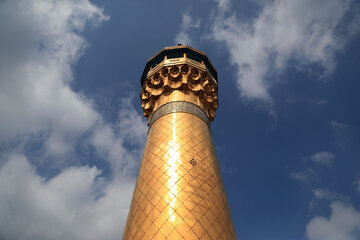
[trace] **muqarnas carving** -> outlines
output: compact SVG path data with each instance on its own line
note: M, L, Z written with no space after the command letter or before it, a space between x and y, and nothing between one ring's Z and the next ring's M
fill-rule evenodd
M141 99L141 105L144 111L144 116L150 119L154 109L155 103L161 95L170 93L177 90L187 94L190 92L194 93L202 103L202 106L210 121L214 119L216 110L218 107L218 95L217 97L218 89L217 84L213 77L207 72L191 66L187 64L180 64L182 65L164 66L147 78L144 84L140 95Z

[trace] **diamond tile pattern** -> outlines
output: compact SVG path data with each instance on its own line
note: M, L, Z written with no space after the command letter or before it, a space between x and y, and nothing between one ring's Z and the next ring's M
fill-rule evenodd
M225 240L236 239L235 233L220 172L213 144L210 130L206 123L196 116L188 113L171 113L160 118L150 128L139 173L124 233L122 239L220 239Z

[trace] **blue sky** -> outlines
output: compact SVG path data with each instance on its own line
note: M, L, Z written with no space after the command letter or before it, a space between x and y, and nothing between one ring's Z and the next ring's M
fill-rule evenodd
M238 1L225 0L171 1L50 0L18 1L4 0L0 5L0 239L121 239L145 140L147 128L138 97L140 90L140 78L147 59L164 47L182 42L206 52L217 69L219 78L219 108L211 128L238 239L250 240L360 240L360 61L360 4L353 0L306 0L302 1L280 0L270 1L260 0Z

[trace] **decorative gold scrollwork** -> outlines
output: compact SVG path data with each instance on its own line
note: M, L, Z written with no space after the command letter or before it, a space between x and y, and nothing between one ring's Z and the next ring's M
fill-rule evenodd
M210 121L214 119L216 110L218 106L217 85L216 81L205 71L197 68L188 64L178 64L180 65L165 66L165 65L150 76L145 81L140 95L141 105L144 111L144 116L149 119L153 113L156 102L162 94L169 94L174 91L180 91L186 93L190 91L194 93L196 97L200 100L203 109Z

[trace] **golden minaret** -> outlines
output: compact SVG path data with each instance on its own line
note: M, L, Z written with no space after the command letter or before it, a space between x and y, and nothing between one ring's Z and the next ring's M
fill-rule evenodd
M217 72L205 53L185 45L166 47L148 60L141 78L142 89L140 95L144 116L148 118L149 131L142 160L123 236L123 240L132 239L175 239L202 239L225 240L236 239L234 228L216 155L211 135L210 122L215 118L215 112L218 106L218 95Z

